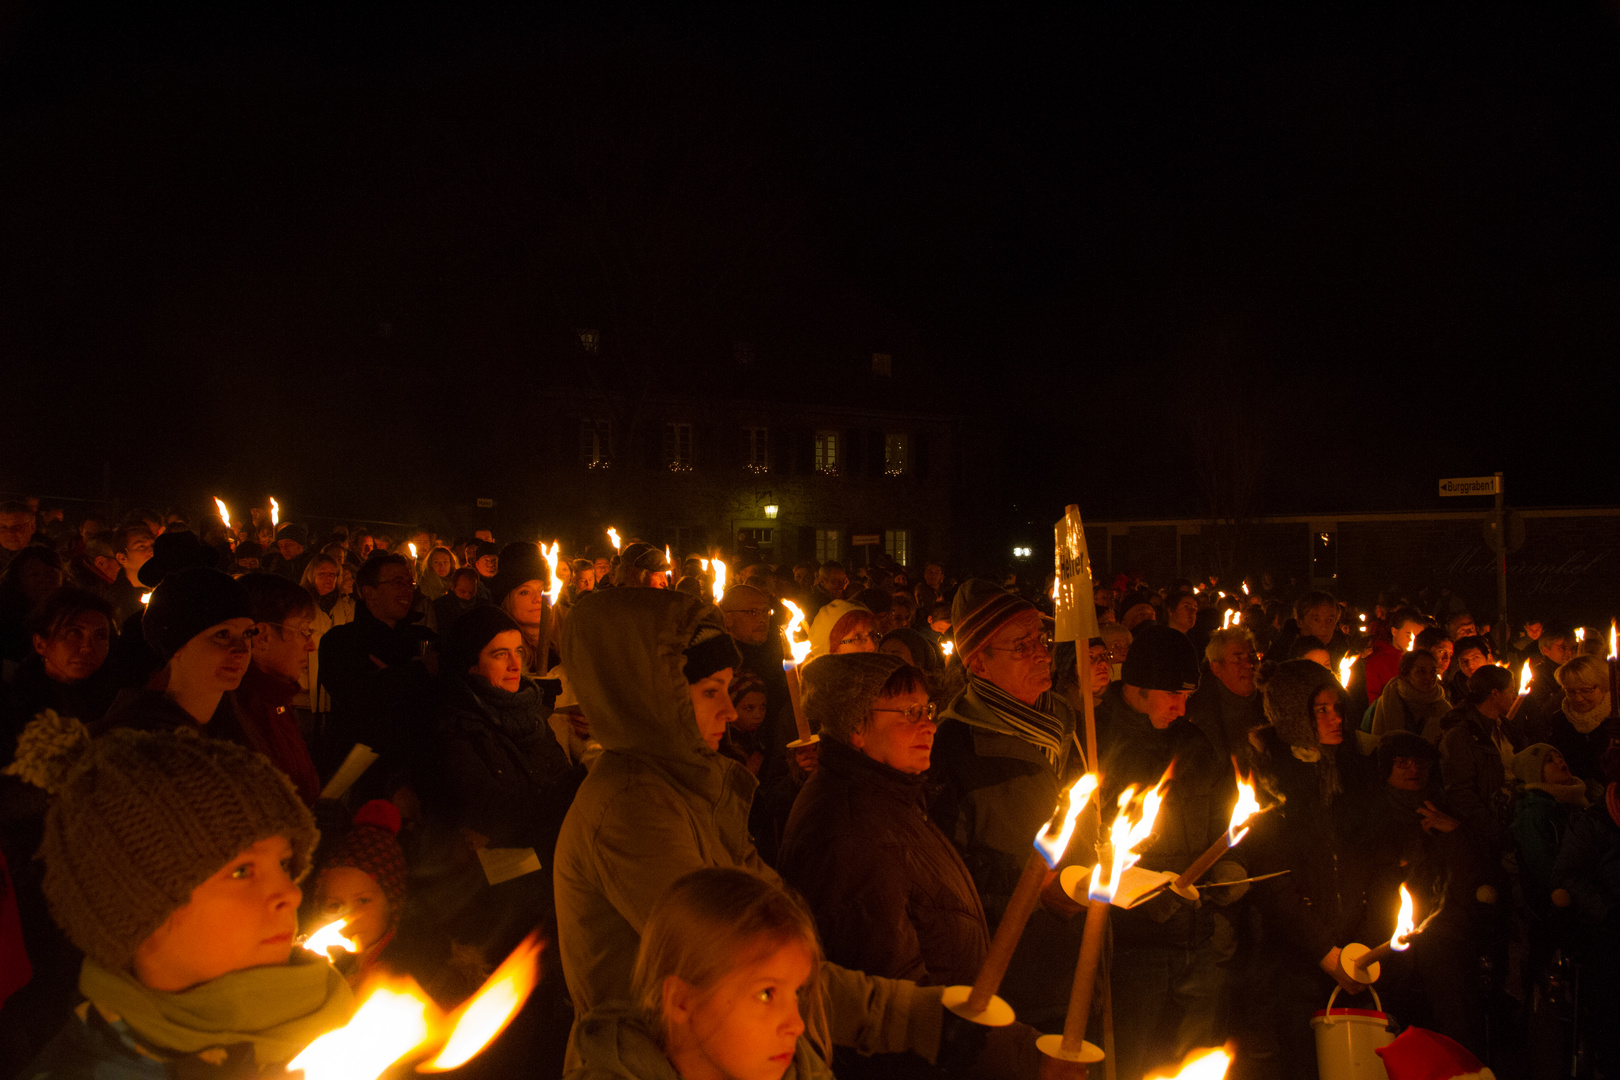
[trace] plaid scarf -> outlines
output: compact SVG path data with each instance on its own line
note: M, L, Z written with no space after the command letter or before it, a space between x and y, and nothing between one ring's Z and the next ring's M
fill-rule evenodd
M1054 768L1058 767L1065 742L1071 734L1059 718L1049 709L1051 693L1044 693L1034 705L1026 704L1008 694L992 683L977 676L970 676L970 684L979 698L993 712L998 724L979 724L986 729L1012 735L1041 748Z

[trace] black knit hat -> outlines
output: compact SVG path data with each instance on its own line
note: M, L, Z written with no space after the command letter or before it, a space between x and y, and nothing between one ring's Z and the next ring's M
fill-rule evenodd
M459 676L464 675L477 664L480 652L498 633L521 630L519 625L501 608L481 603L462 614L445 634L440 644L441 666L443 670Z
M1191 691L1197 688L1199 677L1199 666L1196 652L1189 638L1182 632L1155 624L1141 624L1134 633L1132 642L1122 669L1122 679L1127 684L1144 690Z
M280 526L275 533L275 539L279 541L285 539L292 540L303 546L308 546L308 532L305 526L298 523L290 522Z
M498 606L516 588L527 581L538 580L549 586L551 580L551 572L545 561L540 555L536 543L515 542L507 545L499 551L497 572L489 583L491 601Z
M137 574L138 580L149 588L157 586L167 575L177 571L197 567L218 567L222 560L222 554L218 549L205 545L197 535L189 531L166 531L153 542L153 556L141 566Z
M721 629L705 621L698 628L692 640L682 653L687 657L683 671L688 684L694 684L726 668L737 669L741 663L741 656L732 638Z
M252 619L252 605L248 592L240 583L221 571L207 567L196 567L167 574L152 593L141 621L142 635L157 657L165 663L186 643L209 628L232 619Z

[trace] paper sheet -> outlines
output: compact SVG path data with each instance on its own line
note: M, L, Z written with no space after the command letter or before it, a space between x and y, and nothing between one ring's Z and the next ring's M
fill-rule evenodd
M492 886L518 878L541 869L541 864L534 848L493 848L485 847L477 849L477 855L482 866L487 882Z
M370 747L358 743L353 746L343 762L319 794L321 799L336 799L341 797L379 756Z

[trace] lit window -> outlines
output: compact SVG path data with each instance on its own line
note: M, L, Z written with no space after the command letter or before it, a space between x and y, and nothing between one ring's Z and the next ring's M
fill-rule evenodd
M839 452L839 438L837 432L819 432L815 434L814 449L814 471L827 475L837 475L840 467Z
M741 545L746 547L767 548L772 546L774 537L774 530L770 528L744 528L739 530L738 540Z
M886 530L884 536L884 547L886 555L900 566L909 566L909 530L899 530Z
M840 535L840 530L816 529L815 534L816 558L818 562L836 561L839 557Z
M890 433L885 435L885 476L904 476L909 470L909 435L902 433Z
M768 429L762 426L750 426L743 429L745 458L745 467L748 471L761 474L768 471L769 458Z
M598 330L587 328L581 328L577 332L583 348L586 352L594 354L599 352L600 344L600 336Z
M669 470L679 472L692 471L692 424L671 422L666 424L664 430L663 455L666 466Z
M580 449L582 462L590 469L603 469L608 467L613 456L612 425L610 420L590 418L583 418L581 424L581 438Z

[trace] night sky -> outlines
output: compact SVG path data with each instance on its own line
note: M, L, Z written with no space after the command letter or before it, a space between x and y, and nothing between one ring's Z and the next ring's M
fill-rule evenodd
M500 435L546 423L531 395L581 363L574 328L602 327L606 362L625 372L658 370L672 391L702 392L742 340L802 384L854 403L960 412L975 482L994 485L995 516L1049 522L1072 500L1091 518L1439 507L1435 479L1505 470L1515 505L1620 503L1611 417L1620 328L1620 6L1345 5L1290 12L1089 4L1058 14L685 5L681 14L603 5L211 5L154 15L143 5L10 4L0 9L0 346L7 392L0 488L96 497L109 461L114 495L178 503L207 491L286 493L321 512L385 518L460 498L523 459ZM892 350L897 378L887 390L829 373L828 358Z

